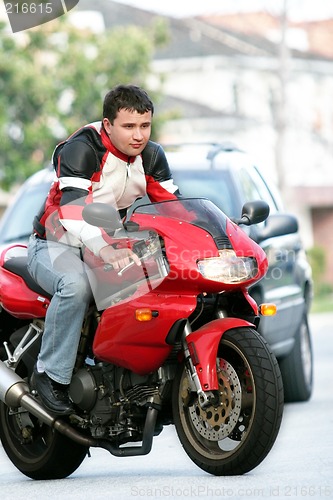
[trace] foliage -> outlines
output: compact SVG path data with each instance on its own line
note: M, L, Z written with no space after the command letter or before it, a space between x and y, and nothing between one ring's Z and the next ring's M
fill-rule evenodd
M307 251L308 258L312 268L313 279L314 283L314 299L311 311L316 312L331 311L333 302L333 286L329 283L325 282L326 264L326 254L324 249L319 246L315 246Z
M99 34L89 30L79 30L69 23L66 15L59 19L16 35L6 32L4 24L0 25L0 131L2 139L0 145L0 187L7 189L14 183L20 183L29 175L43 166L50 158L55 145L85 123L101 120L102 99L109 89L119 83L133 83L147 88L146 81L150 71L150 65L155 45L165 42L167 34L165 25L157 24L144 29L134 26L118 27ZM157 96L150 92L154 101Z
M312 270L313 278L315 286L322 282L322 279L325 274L326 265L326 261L325 250L321 247L315 246L307 250L307 254Z
M330 293L324 293L326 294L321 293L317 295L314 296L314 299L311 308L311 313L315 313L332 312L333 296L333 290L331 285L330 288Z

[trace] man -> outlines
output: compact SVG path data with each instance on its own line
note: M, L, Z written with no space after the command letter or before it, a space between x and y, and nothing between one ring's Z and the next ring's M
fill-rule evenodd
M28 268L34 278L52 297L46 316L41 348L33 377L33 384L45 407L56 414L66 415L74 411L68 394L68 390L75 361L83 320L91 298L91 293L80 251L84 245L95 255L116 269L124 268L132 260L139 266L141 261L130 249L113 247L101 229L89 225L82 218L82 211L85 205L94 201L113 204L122 218L135 200L147 194L153 202L177 198L177 187L173 183L170 171L162 148L157 144L149 141L154 105L144 90L134 85L119 85L105 95L102 121L84 126L56 147L53 157L56 177L41 212L34 220L34 233L29 242L28 259Z

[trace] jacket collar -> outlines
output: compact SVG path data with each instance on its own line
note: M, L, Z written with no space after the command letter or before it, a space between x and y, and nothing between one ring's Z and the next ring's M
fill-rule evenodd
M102 124L101 126L100 133L102 142L105 148L114 155L120 159L128 163L133 163L135 160L136 156L129 156L123 153L116 148L112 143L110 139L103 126Z

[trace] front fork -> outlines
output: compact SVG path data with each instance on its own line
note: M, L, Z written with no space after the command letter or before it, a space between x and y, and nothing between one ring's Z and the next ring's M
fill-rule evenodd
M190 351L190 345L187 341L187 337L192 333L192 330L189 321L187 321L183 333L182 343L185 359L185 364L190 380L193 391L197 392L199 405L203 408L209 405L212 395L211 391L207 392L204 392L201 383L195 364L195 354L192 350L192 354Z

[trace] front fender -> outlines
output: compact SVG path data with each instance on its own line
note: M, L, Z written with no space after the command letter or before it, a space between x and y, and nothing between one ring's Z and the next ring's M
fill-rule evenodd
M253 324L238 318L223 318L209 322L197 330L189 334L186 338L193 364L196 368L203 391L217 390L218 386L216 366L216 361L219 343L224 333L229 330L246 326L247 327L255 328Z

